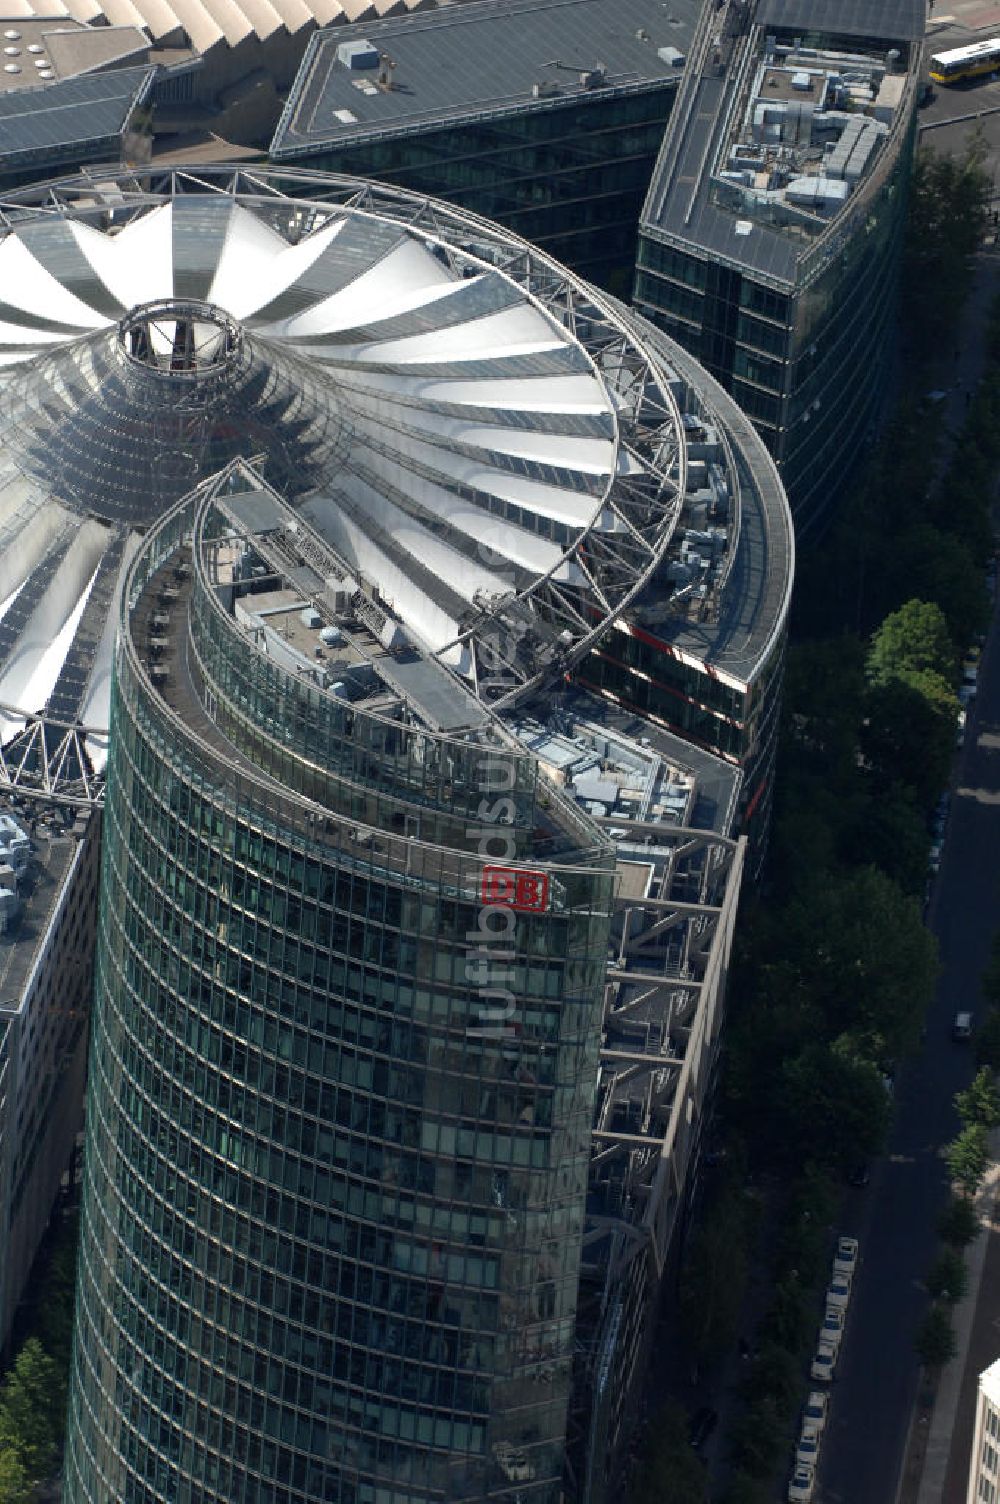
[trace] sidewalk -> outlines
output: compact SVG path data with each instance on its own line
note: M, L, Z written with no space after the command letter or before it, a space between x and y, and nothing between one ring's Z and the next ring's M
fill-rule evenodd
M1000 1165L995 1158L975 1201L983 1230L966 1252L968 1287L966 1297L955 1306L953 1320L958 1356L943 1369L935 1392L922 1384L910 1426L896 1504L965 1504L970 1452L974 1423L978 1374L1000 1355L1000 1224L997 1216L1000 1199ZM1000 1155L1000 1133L992 1136L993 1155Z

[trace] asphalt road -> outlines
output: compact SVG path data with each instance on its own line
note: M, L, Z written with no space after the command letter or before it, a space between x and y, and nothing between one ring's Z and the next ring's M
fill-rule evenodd
M973 1050L951 1040L951 1024L959 1007L981 1015L980 980L1000 918L1000 639L992 629L980 672L979 697L959 759L939 876L928 919L939 940L942 970L920 1054L899 1071L896 1088L896 1118L888 1156L876 1166L868 1190L854 1192L844 1230L861 1238L861 1259L836 1378L821 1463L817 1499L824 1504L892 1504L919 1378L913 1339L927 1302L922 1283L936 1252L936 1219L947 1193L947 1176L938 1148L958 1131L952 1098L973 1074Z

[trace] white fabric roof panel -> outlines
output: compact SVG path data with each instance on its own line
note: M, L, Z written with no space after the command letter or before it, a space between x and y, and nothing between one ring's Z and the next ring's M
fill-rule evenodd
M609 558L608 578L627 580L637 549L620 504L619 478L647 466L628 434L629 411L618 413L572 323L539 307L517 279L491 266L481 223L469 221L468 240L437 253L454 211L443 207L426 229L414 204L383 212L375 184L352 207L337 202L288 204L262 181L268 169L246 169L215 194L205 190L213 168L173 175L171 191L134 199L109 184L110 216L89 197L83 210L0 230L0 545L17 542L0 573L2 600L44 562L53 573L32 608L31 650L6 686L17 704L59 679L53 703L73 702L85 723L100 727L107 716L112 628L93 619L116 595L126 563L125 513L102 477L129 471L133 434L162 430L115 407L116 459L90 471L97 489L65 493L55 475L49 491L70 506L81 493L94 498L89 516L114 519L116 576L98 551L83 572L83 529L67 544L67 510L57 509L40 529L40 495L26 476L5 487L4 395L34 359L45 362L45 401L36 393L22 410L50 423L48 405L69 412L109 364L104 353L117 340L132 361L158 358L169 385L181 319L203 358L227 367L230 326L260 412L248 412L243 453L238 408L210 429L217 466L240 454L268 456L272 422L291 456L330 453L322 473L289 464L290 499L421 643L472 680L483 672L477 637L492 620L506 636L508 660L530 620L563 645L565 621L597 630L609 611L606 578L596 576ZM297 0L212 0L213 13L232 30L236 11L261 29ZM94 666L86 676L64 656L61 636L78 604ZM70 471L96 426L87 407L89 429L68 428L64 451ZM618 533L629 540L622 567L607 550L587 551L587 537L597 532L612 550ZM162 302L140 342L133 344L137 308ZM186 30L195 0L170 0ZM143 9L168 0L113 0ZM0 658L0 675L14 673L14 657ZM92 749L95 767L107 751L97 738ZM25 597L10 622L27 619ZM115 326L131 313L127 339ZM635 512L643 529L649 508Z

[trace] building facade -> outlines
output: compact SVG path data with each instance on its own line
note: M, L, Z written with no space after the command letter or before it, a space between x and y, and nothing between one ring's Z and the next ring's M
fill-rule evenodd
M922 0L841 10L820 0L730 0L721 11L707 6L692 48L691 62L643 208L635 284L635 304L696 356L750 417L778 462L801 539L821 531L878 416L891 349L907 189L914 145L925 9Z
M0 815L0 1135L0 1208L4 1252L0 1267L0 1352L4 1349L64 1176L70 1174L82 1122L88 1017L95 933L99 815L64 824L63 811L47 810L42 822L18 809L18 816Z
M1000 1492L1000 1359L979 1375L977 1392L976 1413L970 1459L967 1504L995 1504Z

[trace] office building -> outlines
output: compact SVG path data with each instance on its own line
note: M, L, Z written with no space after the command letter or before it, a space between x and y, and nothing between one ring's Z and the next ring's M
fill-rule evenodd
M712 687L734 662L776 702L793 559L790 521L772 460L732 403L669 338L501 229L444 204L354 179L267 174L215 170L46 185L20 194L0 242L0 265L20 269L0 377L6 657L0 665L0 701L26 707L5 748L4 775L19 791L105 809L78 1312L67 1457L66 1500L511 1499L601 1501L615 1485L641 1389L652 1309L696 1170L717 1053L748 813L741 760L631 708L628 687L584 683L598 651L652 622L664 653Z
M977 1392L976 1413L970 1459L967 1504L995 1504L1000 1493L1000 1359L979 1375Z
M4 1249L0 1265L0 1352L8 1345L15 1315L63 1179L70 1176L82 1117L86 1043L95 929L99 816L64 819L64 812L50 807L42 816L23 812L0 814L0 1235Z
M269 149L274 163L354 173L442 198L496 221L587 277L628 294L639 213L678 85L700 0L614 0L478 0L475 4L319 33L312 38Z
M801 540L821 531L878 416L887 379L925 22L925 1L728 0L704 8L681 90L643 208L635 286L635 305L686 347L723 384L754 423L778 462Z

